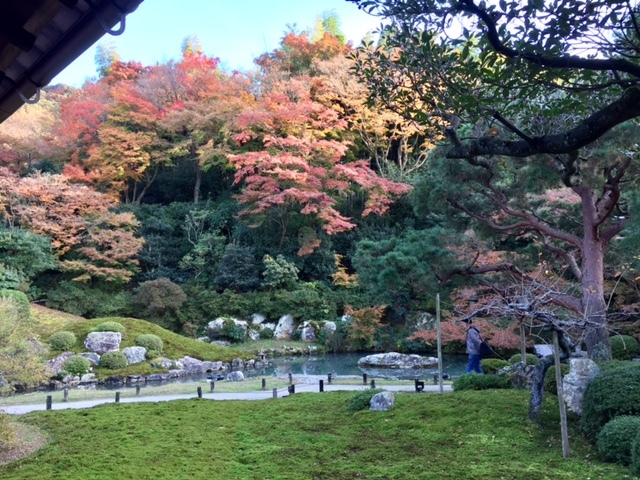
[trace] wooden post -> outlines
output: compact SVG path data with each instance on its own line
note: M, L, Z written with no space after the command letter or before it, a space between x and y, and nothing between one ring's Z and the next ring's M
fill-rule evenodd
M118 403L120 402L120 393L118 390L115 394L115 402Z
M372 379L370 385L371 389L375 389L376 388L375 381L376 380Z
M364 372L362 376L363 378L363 385L367 385L367 374L365 373Z
M329 373L327 374L328 380L327 384L331 385L332 379L332 373Z
M443 363L442 354L442 333L440 317L440 296L438 292L436 295L436 315L437 337L437 344L438 366L438 378L439 390L442 395L443 393L443 370L442 361Z
M559 403L561 432L563 456L565 458L569 458L570 454L568 430L567 422L566 407L563 396L562 376L560 358L560 351L557 331L553 331L554 357L555 361L555 370L557 389L557 394Z
M51 410L52 408L52 396L50 395L49 394L46 398L46 410Z
M292 375L290 372L288 375L289 380L289 384L291 385L293 384Z
M211 380L210 385L210 392L214 392L215 386L215 380Z
M319 382L319 392L324 392L324 380L320 379Z
M202 398L202 388L203 387L199 386L197 388L197 394L198 398Z
M69 388L67 387L65 387L63 393L63 402L68 402L69 390Z
M141 387L139 384L137 385L136 386L136 396L139 396L140 395Z
M527 364L526 355L526 341L525 328L524 321L521 321L520 326L521 348L521 359L522 363Z
M261 382L262 390L266 390L266 379L263 378Z
M278 388L273 388L273 398L278 398L277 389Z

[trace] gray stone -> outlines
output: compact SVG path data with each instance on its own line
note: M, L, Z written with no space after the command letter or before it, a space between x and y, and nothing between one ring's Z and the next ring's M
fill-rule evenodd
M388 352L390 353L376 354L367 356L362 358L358 361L358 365L362 367L387 368L390 369L415 369L428 368L437 366L438 362L436 358L432 357L425 357L413 354L402 354L395 352Z
M259 325L259 329L262 330L267 329L267 328L271 330L275 333L275 332L277 325L274 323L263 323Z
M582 413L582 402L588 383L599 374L600 368L594 361L587 358L570 358L570 372L563 379L563 398L568 408L573 412L579 415Z
M205 373L206 371L204 368L203 361L187 356L183 357L183 358L176 360L175 364L177 368L182 369L188 372L193 373Z
M119 351L121 341L122 337L120 332L90 332L85 340L84 345L87 350L101 354L112 351Z
M83 375L80 378L80 382L83 383L90 383L97 382L97 379L95 374L93 373L88 373Z
M337 327L336 323L332 321L326 321L322 327L322 330L326 332L328 334L332 334L336 331Z
M265 322L266 318L264 315L257 313L253 313L255 314L252 314L250 319L250 323L255 326L259 325Z
M75 355L73 352L64 352L59 355L53 359L49 360L45 363L45 370L48 375L52 376L57 375L61 371L64 364L67 360Z
M256 330L252 328L248 330L247 335L251 340L255 341L260 339L260 333Z
M91 366L97 366L99 363L100 357L101 356L94 352L82 352L84 353L80 353L77 355L85 358L90 361Z
M217 340L215 341L214 341L209 342L213 345L217 345L223 347L229 347L230 345L230 343L226 341L223 341Z
M169 380L170 378L169 374L153 374L147 376L146 379L147 382L164 381Z
M531 389L533 382L533 376L535 365L526 365L520 362L513 365L505 367L496 373L499 375L506 375L515 388L524 389Z
M294 319L291 315L286 315L280 318L274 332L274 338L280 340L289 339L293 333Z
M341 322L344 323L348 323L353 321L353 316L349 315L343 315L341 318Z
M256 362L256 360L255 359L251 359L246 362L245 363L245 368L247 369L251 369L255 368Z
M224 369L224 365L223 362L219 361L215 362L209 361L203 361L202 366L204 372L212 372L219 371Z
M227 375L227 381L244 381L245 378L243 373L239 371L233 371Z
M298 329L300 332L300 337L301 341L309 343L316 342L317 338L315 329L310 322L305 321Z
M208 343L212 340L207 336L202 336L204 337L198 337L197 336L196 341L207 343Z
M535 344L534 347L535 352L538 357L544 357L546 356L553 355L553 349L552 345L544 344Z
M243 360L239 358L236 358L232 360L231 364L231 368L235 370L240 370L245 368L245 364Z
M0 376L0 391L6 390L10 389L10 385L9 383L4 377Z
M159 368L157 367L163 368L168 370L169 369L173 368L175 366L175 362L172 360L165 357L159 357L161 358L151 359L150 364L154 367Z
M122 352L128 360L128 364L131 365L140 363L145 362L146 358L146 354L147 352L146 348L139 346L132 347L123 348Z
M370 404L370 410L375 411L384 411L389 410L393 408L395 403L395 397L393 393L389 392L383 392L375 394L371 399Z

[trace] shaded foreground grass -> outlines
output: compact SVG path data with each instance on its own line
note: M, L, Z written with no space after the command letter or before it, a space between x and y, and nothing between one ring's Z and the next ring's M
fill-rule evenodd
M573 421L571 427L572 458L562 459L556 400L547 399L542 413L546 428L542 429L525 422L529 397L526 391L504 390L445 394L396 394L396 408L387 412L347 412L346 406L353 393L343 392L298 394L278 400L218 402L198 399L152 404L110 404L86 410L41 412L28 415L24 420L45 430L53 441L36 454L0 469L1 479L102 479L115 478L138 479L388 479L406 480L421 479L527 479L628 479L626 469L598 461L594 450L582 439Z

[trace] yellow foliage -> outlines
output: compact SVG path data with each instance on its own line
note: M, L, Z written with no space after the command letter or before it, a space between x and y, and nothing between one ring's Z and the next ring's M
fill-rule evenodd
M354 288L358 286L357 278L357 274L348 274L345 267L342 264L343 255L335 254L335 265L337 269L337 272L331 275L334 285L346 288Z

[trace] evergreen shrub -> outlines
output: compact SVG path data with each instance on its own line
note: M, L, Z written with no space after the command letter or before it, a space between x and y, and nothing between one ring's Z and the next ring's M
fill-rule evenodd
M163 343L162 339L158 336L153 334L141 334L136 337L135 342L136 345L146 348L147 351L155 351L162 352L163 348Z
M599 452L607 461L626 466L631 465L631 450L633 442L640 432L640 416L630 416L624 415L617 417L605 424L597 436L596 444Z
M161 356L161 352L157 350L147 350L145 354L145 357L149 360L157 358Z
M266 327L259 331L259 335L260 339L266 340L271 339L273 338L275 333L273 329Z
M121 324L117 322L112 321L108 321L100 324L93 329L94 332L116 332L121 333L124 339L126 332L125 327Z
M581 426L587 437L594 441L604 425L616 417L623 415L640 415L640 364L624 366L603 371L588 384L583 400L583 411L581 419Z
M511 383L507 377L495 375L480 375L472 373L473 374L466 374L459 377L454 380L452 386L454 391L473 390L500 389L507 389L512 388Z
M631 445L631 467L630 469L632 474L640 478L640 431L636 436Z
M12 299L16 307L17 312L21 320L28 320L31 318L30 311L30 305L28 297L24 293L20 291L14 290L0 290L0 298Z
M484 373L492 375L495 374L503 368L512 365L508 361L500 359L493 358L481 359L481 366Z
M610 338L612 357L615 360L630 360L635 357L640 356L640 345L634 337L627 335L615 335Z
M557 396L557 387L555 371L555 365L552 365L547 371L543 383L543 387L544 391ZM570 372L570 366L566 364L561 364L561 373L563 378L566 375Z
M107 352L102 355L99 362L99 366L107 369L116 370L124 368L128 366L128 361L126 357L122 352L116 351Z
M90 364L89 360L81 356L76 355L69 358L63 365L63 370L74 376L81 376L90 372Z
M533 354L526 354L526 364L529 365L533 365L537 364L538 360L539 360L537 356ZM515 364L521 362L522 358L521 354L519 353L512 356L508 360L510 364Z
M76 342L76 337L72 332L66 331L59 331L50 336L47 342L51 349L57 351L64 351L69 350L73 348Z
M349 401L347 405L347 411L354 412L364 410L368 410L370 406L371 399L378 393L385 391L381 389L367 389L359 392L352 397Z

